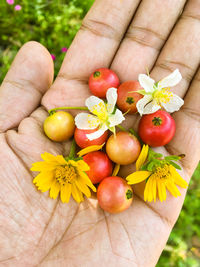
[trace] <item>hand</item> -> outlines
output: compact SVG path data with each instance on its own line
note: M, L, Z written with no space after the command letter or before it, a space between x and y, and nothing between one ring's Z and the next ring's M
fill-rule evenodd
M48 197L48 193L39 193L32 183L33 176L29 169L32 163L41 160L40 154L46 151L55 154L66 153L69 144L56 144L46 138L42 130L42 124L47 115L46 109L66 105L78 106L83 105L85 100L89 95L87 81L90 74L98 67L110 67L116 71L122 82L131 79L137 79L139 73L146 73L145 67L151 70L151 75L154 79L159 80L178 67L183 75L183 80L174 90L177 94L185 99L185 104L182 109L174 114L177 130L174 140L165 149L161 148L162 152L176 154L182 153L186 154L183 164L184 169L180 175L188 182L200 157L200 148L199 144L200 136L200 93L199 88L200 70L198 70L200 41L199 12L200 0L189 0L186 6L184 0L152 1L142 1L137 10L136 9L140 1L124 0L97 0L84 20L83 25L68 51L58 76L52 86L53 74L53 66L51 58L46 49L36 42L29 42L22 47L15 59L0 89L0 165L0 204L0 242L1 252L0 261L3 266L146 266L155 266L181 209L185 194L185 190L181 190L182 196L176 199L168 195L166 203L149 204L143 201L143 193L140 186L134 186L135 195L133 205L125 212L115 215L106 214L98 207L96 199L89 199L79 205L72 200L67 204L62 204L60 200L55 201ZM130 116L127 120L127 126L133 126L137 129L138 116ZM131 167L127 167L122 170L121 176L131 172ZM41 99L43 107L39 107Z

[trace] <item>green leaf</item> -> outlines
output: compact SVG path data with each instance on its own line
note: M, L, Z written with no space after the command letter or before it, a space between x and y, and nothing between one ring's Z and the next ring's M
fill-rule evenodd
M150 162L152 159L158 158L162 158L164 156L160 153L157 153L155 152L151 149L149 149L149 153L148 158Z
M147 165L149 164L146 164L144 165L139 169L143 171L147 170Z
M180 157L175 155L170 155L172 156L167 156L163 158L168 161L174 160L176 161L180 160Z
M149 171L153 171L154 166L155 168L155 163L156 162L152 161L147 165L147 170Z
M177 164L172 161L169 161L169 163L177 169L181 170L181 167Z

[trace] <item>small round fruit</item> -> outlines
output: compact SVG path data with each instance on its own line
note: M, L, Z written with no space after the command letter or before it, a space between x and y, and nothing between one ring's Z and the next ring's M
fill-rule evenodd
M137 112L137 108L136 105L138 101L144 96L136 92L139 90L141 90L143 89L138 81L126 81L120 85L117 91L118 95L117 104L120 110L124 112L130 111L127 113L132 114L133 114Z
M92 73L89 78L89 86L90 90L92 93L94 95L101 98L106 98L106 93L109 88L113 87L117 88L119 85L119 79L115 72L110 69L104 68L99 68Z
M73 136L75 128L75 124L73 116L70 113L62 111L59 111L51 115L45 119L43 127L44 127L44 131L45 133L51 140L59 142L68 140L70 138Z
M116 176L111 176L113 177L108 177L103 180L98 187L97 192L97 196L98 202L101 208L106 211L110 213L118 213L123 211L129 208L132 202L133 198L133 192L131 186L127 184L125 180L121 178Z
M89 165L90 169L90 170L86 172L88 176L94 185L95 184L101 182L103 179L111 175L112 173L112 163L111 161L106 154L106 153L100 151L96 151L94 152L88 153L87 155L83 156L83 160Z
M97 145L101 145L106 142L106 141L108 137L108 131L104 132L104 134L98 138L93 140L89 140L86 135L87 134L92 133L96 131L97 131L97 129L91 130L83 130L76 128L74 133L74 137L76 142L79 147L84 148L89 147L87 146Z
M127 165L132 163L136 161L139 155L141 150L141 146L140 143L137 138L133 135L127 132L119 132L115 135L117 136L111 135L106 144L106 151L110 159L114 162L121 165Z
M139 123L139 135L144 143L145 143L152 147L163 146L170 142L173 137L175 133L175 128L176 128L174 119L172 118L170 114L163 110L159 110L156 112L151 114L145 115L142 117Z

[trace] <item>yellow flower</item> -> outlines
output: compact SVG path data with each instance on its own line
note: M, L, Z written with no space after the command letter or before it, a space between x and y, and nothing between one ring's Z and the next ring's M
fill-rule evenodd
M126 177L128 184L132 184L131 185L139 183L147 179L148 179L145 186L144 195L144 200L149 202L156 201L157 195L161 202L166 200L166 189L175 197L181 196L180 192L176 186L177 185L183 188L185 188L188 186L187 182L183 179L172 165L168 164L165 164L158 167L153 171L152 172L148 171L137 171L133 173Z
M75 161L70 159L71 160L66 161L62 155L55 156L45 152L41 156L44 161L40 162L33 163L31 170L34 171L41 172L34 178L33 182L37 187L40 191L44 192L50 190L49 194L51 198L56 199L60 191L60 198L63 203L68 203L70 198L71 194L76 202L80 202L84 200L83 195L84 193L86 197L90 197L91 193L88 187L90 187L96 193L96 189L85 172L89 170L89 166L82 160Z

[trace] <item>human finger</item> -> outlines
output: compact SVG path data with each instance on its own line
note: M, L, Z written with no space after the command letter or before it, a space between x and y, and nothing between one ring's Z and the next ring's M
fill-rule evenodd
M186 1L173 0L163 1L162 4L159 0L151 1L146 0L142 1L139 7L120 47L115 57L111 66L119 75L122 81L137 79L139 73L145 73L147 68L151 70L160 52L160 51L178 18L183 7Z
M190 0L186 5L180 19L176 25L157 60L153 69L152 70L151 75L155 80L159 80L164 77L177 68L179 69L183 77L182 81L175 87L171 90L183 98L186 93L190 83L192 80L196 72L200 62L200 37L199 39L200 31L200 23L199 19L200 15L199 8L197 8L199 5L199 0Z
M185 158L182 160L185 168L186 168L190 176L191 176L200 159L200 148L199 144L200 140L200 69L199 69L186 95L185 99L185 103L181 110L173 115L176 122L176 134L172 141L168 144L167 148L170 153L174 154L185 154Z
M44 95L42 103L47 109L57 106L62 106L67 104L79 106L83 105L86 97L89 96L89 92L87 83L89 76L96 68L109 66L118 48L122 38L140 1L125 0L126 2L119 0L111 1L113 0L97 0L92 7L86 16L80 29L70 47L67 53L58 76L50 90Z
M42 96L50 86L52 82L53 78L53 62L49 53L41 44L32 41L27 43L20 49L11 66L0 88L0 131L3 132L10 128L18 126L21 120L29 115L39 104Z

